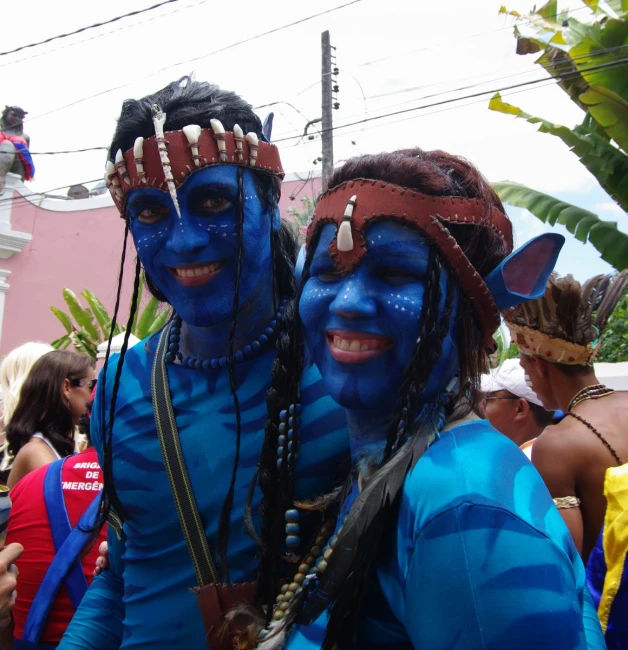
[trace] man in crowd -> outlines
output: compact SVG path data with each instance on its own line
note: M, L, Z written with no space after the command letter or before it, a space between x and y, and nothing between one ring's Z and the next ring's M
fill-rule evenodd
M136 299L141 262L152 293L172 306L175 316L161 333L111 359L101 373L90 429L104 475L104 506L117 533L108 532L110 568L94 579L58 650L90 649L233 648L232 639L222 633L223 611L255 597L255 580L260 561L276 576L280 570L273 555L256 545L254 532L276 520L263 515L293 508L276 489L280 473L296 470L295 494L305 499L333 488L333 467L340 468L349 455L344 413L327 397L315 366L305 370L298 395L285 391L289 365L299 363L299 352L290 340L296 242L289 226L280 219L278 203L282 170L277 149L268 142L260 121L246 101L213 85L184 78L149 96L125 102L109 153L106 176L113 198L132 236L138 256L134 295ZM279 529L274 533L285 537L287 557L296 557L308 539L306 522L290 522L290 535ZM273 458L270 471L256 473L261 454ZM299 448L286 440L298 426ZM276 583L266 586L274 595Z
M492 426L512 440L530 457L533 442L553 420L553 412L546 411L537 395L526 383L524 371L518 359L509 359L482 377L481 386L482 398L481 405L482 415L489 420Z
M626 521L628 498L628 444L625 424L628 420L628 394L617 392L599 383L594 373L593 364L604 329L613 310L628 285L628 270L614 276L598 275L581 285L571 277L551 277L543 298L511 309L504 315L514 341L519 348L521 364L532 387L547 409L560 409L566 415L557 425L548 427L538 438L533 447L532 460L544 479L562 515L587 566L589 588L596 603L609 648L625 648L628 644L628 577L623 570L628 549L628 526Z

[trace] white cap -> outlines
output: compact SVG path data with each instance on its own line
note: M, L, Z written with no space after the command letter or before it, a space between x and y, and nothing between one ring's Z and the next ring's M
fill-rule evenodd
M499 367L491 370L489 374L481 376L481 392L486 393L495 392L501 390L505 390L510 392L516 396L524 399L529 402L542 407L543 405L541 401L536 394L527 384L525 380L525 373L518 359L508 359L502 363Z

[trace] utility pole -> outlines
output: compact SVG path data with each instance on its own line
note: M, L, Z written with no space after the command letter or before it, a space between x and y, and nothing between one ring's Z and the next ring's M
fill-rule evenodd
M325 191L333 170L333 142L332 109L332 69L330 35L328 31L324 31L321 36L322 58L321 76L322 88L322 185L323 191Z

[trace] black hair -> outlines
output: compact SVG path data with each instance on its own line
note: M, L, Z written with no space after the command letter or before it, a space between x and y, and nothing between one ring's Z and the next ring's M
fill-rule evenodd
M166 115L165 131L173 131L193 123L205 128L210 128L210 119L219 119L228 131L237 123L246 132L254 132L262 139L262 125L251 106L236 94L209 83L195 81L186 75L153 94L138 100L128 100L124 102L114 137L109 149L109 159L113 161L118 150L127 151L138 137L148 138L153 135L152 106L156 103ZM121 518L128 518L128 513L117 496L113 476L112 452L115 409L124 359L128 346L128 336L136 309L141 266L138 258L137 263L131 312L114 380L109 408L109 420L106 426L104 398L101 404L101 421L106 428L103 439L104 461L103 471L104 481L102 517L98 525L105 519L112 507ZM290 225L282 221L278 231L271 230L270 239L273 269L273 302L276 306L281 298L292 298L294 294L294 267L297 251L296 237ZM228 542L230 518L239 459L241 425L234 366L230 363L229 376L236 417L236 435L234 461L230 483L220 516L218 536L218 554L223 575L226 581L230 581L226 551ZM229 356L233 357L239 297L239 284L244 245L242 239L244 213L242 179L243 170L238 168L238 231L239 235L238 266L229 335ZM277 209L280 192L279 178L257 169L254 173L254 182L260 200L271 214ZM129 227L128 215L122 215L125 219L125 237L118 282L118 289L112 324L112 336L117 319ZM166 298L144 270L147 287L158 300L166 302ZM111 340L111 335L108 342L107 357L103 371L103 385L107 370Z
M540 427L545 428L553 423L554 415L554 411L550 411L546 410L543 406L538 405L531 402L528 402L530 409L536 424Z

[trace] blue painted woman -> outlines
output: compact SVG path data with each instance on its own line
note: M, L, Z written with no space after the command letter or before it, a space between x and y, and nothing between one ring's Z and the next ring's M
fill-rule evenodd
M118 534L109 533L110 569L95 579L59 648L139 649L176 648L191 649L233 647L228 636L217 638L223 610L235 602L254 598L259 563L270 576L278 575L280 562L269 550L260 554L255 537L260 534L258 513L287 509L292 494L277 491L277 466L257 472L260 457L275 460L276 447L265 444L265 431L276 436L279 414L289 406L290 392L286 382L294 354L285 324L291 318L289 300L294 294L295 238L279 217L278 200L283 173L277 149L267 142L259 119L244 99L212 85L183 78L153 95L125 102L109 153L106 178L125 227L125 241L130 232L138 254L129 326L135 315L141 268L154 295L172 305L174 317L161 333L119 355L109 360L99 379L91 433L105 477L103 513L118 526ZM304 434L301 470L294 484L298 496L307 497L331 488L334 471L343 465L348 446L343 414L325 393L319 373L311 367L300 382Z
M353 469L345 485L317 503L300 505L284 515L288 522L297 518L299 508L319 509L322 524L289 584L282 587L259 635L259 648L299 650L330 649L553 649L603 648L603 639L586 589L583 565L539 474L515 445L473 414L473 395L494 344L492 335L499 324L499 309L541 294L563 241L559 235L544 236L512 254L512 227L491 187L470 163L444 152L415 149L353 159L335 172L309 226L299 305L307 345L331 396L347 410Z

